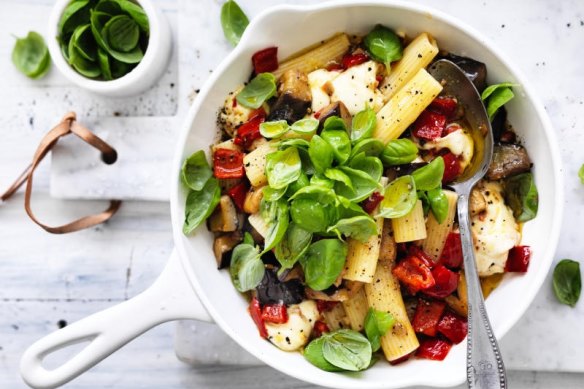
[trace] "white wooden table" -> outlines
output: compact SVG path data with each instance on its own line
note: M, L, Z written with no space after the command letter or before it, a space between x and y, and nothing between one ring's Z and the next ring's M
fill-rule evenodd
M18 360L27 346L50 331L133 296L147 287L161 270L172 248L171 225L166 202L125 202L119 214L104 226L66 236L49 235L28 220L22 206L22 194L0 207L0 388L25 388L18 375ZM180 60L192 64L194 70L181 76L182 84L177 84L176 57L158 86L141 96L121 101L97 99L71 86L54 69L45 80L31 81L18 74L10 63L11 33L22 36L29 30L43 32L52 0L0 0L0 160L0 189L5 187L28 162L39 139L60 116L73 107L88 121L106 120L115 124L117 115L127 117L117 123L130 123L137 116L148 116L166 125L177 122L211 70L229 48L218 33L220 0L159 0L159 4L171 21L176 34L193 38L193 46ZM584 162L584 140L577 130L584 127L582 116L584 77L576 77L584 66L581 51L584 40L584 6L576 0L563 2L486 0L463 6L464 1L450 0L434 4L485 31L509 54L522 53L514 58L521 68L540 81L536 86L562 138L571 140L562 144L567 179L573 180L580 163ZM285 388L306 388L311 386L285 376L268 367L220 366L193 367L180 363L174 355L173 344L174 325L168 324L149 332L65 387L72 388L251 388L262 387ZM49 167L45 166L37 172L33 207L43 220L56 224L104 206L106 202L58 200L49 196ZM582 388L582 374L523 371L510 373L511 386L517 388ZM536 340L528 346L534 355L569 352L570 334L561 334L578 328L550 329L551 349L538 351ZM565 231L558 257L581 255L578 231ZM583 191L571 181L567 185L573 212L582 213ZM269 4L283 2L275 0L239 0L251 17ZM215 32L214 36L198 36L190 31L198 23ZM545 370L583 371L582 361ZM576 311L557 311L576 323ZM550 303L547 291L535 304L542 305ZM532 52L518 38L529 36ZM573 53L568 57L554 56L553 48L565 53ZM187 20L190 24L177 27L176 20ZM432 0L418 0L430 5Z

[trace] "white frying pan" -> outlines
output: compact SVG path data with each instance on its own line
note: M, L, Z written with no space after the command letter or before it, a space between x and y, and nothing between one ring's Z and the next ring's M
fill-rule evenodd
M487 64L490 82L512 81L522 85L516 89L519 96L508 105L509 117L528 150L535 164L534 173L540 197L539 215L523 228L523 243L532 246L533 254L528 274L522 275L508 275L486 302L497 338L503 336L517 321L531 302L549 270L558 239L563 200L559 153L552 127L542 107L536 100L527 80L478 32L451 17L427 7L399 1L378 0L365 2L332 2L308 7L282 6L271 8L254 19L236 48L213 73L189 112L179 140L172 172L171 208L176 249L159 279L148 290L128 301L79 321L49 335L34 344L24 353L21 363L21 375L29 385L36 388L49 388L61 385L76 377L140 334L163 322L180 319L192 319L214 321L241 346L267 364L289 375L315 384L340 388L395 388L416 385L444 387L462 383L465 378L465 343L454 346L445 361L413 360L395 367L381 361L362 373L330 373L322 371L308 363L300 353L283 352L259 337L256 327L247 312L247 300L233 288L227 271L217 271L212 249L213 237L203 226L192 236L184 236L182 232L185 195L178 178L183 159L198 149L208 149L216 133L216 114L226 95L251 74L251 55L259 49L276 45L282 58L341 31L363 34L379 23L404 31L410 36L426 31L435 36L441 49L472 57ZM56 350L83 341L90 341L84 350L52 371L41 366L43 358Z

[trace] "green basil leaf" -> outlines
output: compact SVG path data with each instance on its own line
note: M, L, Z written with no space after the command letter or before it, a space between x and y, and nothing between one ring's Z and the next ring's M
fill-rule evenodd
M431 210L439 224L442 224L445 220L448 213L448 200L442 189L439 187L426 192L426 197L429 206Z
M373 353L374 352L380 349L380 338L385 335L390 328L392 328L395 322L395 318L390 313L369 308L369 309L364 321L364 326L365 332L371 344Z
M135 48L138 44L140 33L139 27L135 21L126 15L117 15L107 22L104 28L104 37L111 48L114 50L126 53Z
M319 233L327 231L328 227L335 222L338 217L337 208L332 204L320 203L313 197L300 197L292 201L290 205L290 215L293 222L306 231L313 233Z
M302 257L301 262L304 271L306 284L314 290L324 290L331 286L339 276L344 267L347 254L347 244L337 239L323 239L310 245L304 256Z
M377 25L364 39L364 44L368 52L372 58L387 65L402 58L403 51L402 44L398 36L391 30L381 25Z
M129 27L129 31L137 25L127 15L117 15L108 20L99 34L100 38L96 38L96 40L100 46L103 44L106 51L115 59L121 62L129 64L135 64L140 62L144 55L139 45L136 45L128 51L117 50L113 45L127 47L131 42L132 37L127 40L119 35ZM101 17L96 17L97 24L101 21ZM94 32L94 38L96 35ZM113 39L113 42L109 41Z
M418 156L418 149L414 142L406 138L390 140L381 154L380 158L385 165L392 166L406 164L411 162Z
M339 169L335 168L330 168L332 169L327 169L325 172L325 177L326 177L334 181L339 181L343 183L352 189L354 189L351 181L349 177L344 172Z
M98 64L88 60L83 56L82 56L77 48L74 43L74 39L70 39L68 47L68 56L70 65L79 73L84 76L90 78L98 78L101 74L101 70Z
M264 240L264 249L262 254L267 252L280 242L284 235L288 227L289 223L288 203L283 199L272 202L266 201L262 199L260 206L260 211L263 218L267 225L268 230Z
M253 245L243 243L236 246L232 253L231 262L229 270L232 281L236 289L241 292L245 292L254 289L260 283L264 276L265 268L258 251Z
M281 151L276 151L271 153L266 156L266 167L265 169L269 186L275 189L281 189L286 187L290 184L298 179L301 174L301 161L298 152L296 148L291 147Z
M303 135L312 135L316 133L319 123L319 121L313 118L306 118L295 122L290 126L290 130L298 134Z
M345 130L334 130L326 129L321 132L320 137L325 141L332 147L334 159L336 159L339 164L344 164L349 158L351 151L351 142L347 133Z
M355 217L339 220L335 225L328 228L327 232L335 232L339 237L343 235L348 238L352 238L364 243L367 242L370 237L378 233L376 222L369 216L355 216Z
M141 6L132 1L126 0L115 0L124 12L125 12L138 24L139 28L147 34L149 34L149 21L146 13Z
M323 343L323 355L326 361L340 368L351 371L358 371L366 369L370 366L372 355L372 350L370 342L361 333L348 329L341 329L327 335Z
M112 16L106 13L94 10L90 10L90 20L91 30L95 40L97 42L98 46L102 48L103 50L107 51L107 45L102 37L101 33L106 23L110 20Z
M350 163L350 167L354 169L359 170L368 174L371 178L377 182L379 182L381 178L383 171L383 165L380 159L376 157L367 157L364 152L353 157Z
M290 128L288 124L285 120L278 121L264 122L260 124L259 129L261 135L266 138L278 138L285 134Z
M584 184L584 165L583 163L578 172L578 176L580 180L581 183Z
M313 340L305 347L304 352L304 356L310 363L324 371L333 372L338 372L343 371L343 369L335 366L329 362L324 358L323 351L323 345L327 336L322 336Z
M298 190L290 199L291 200L302 198L309 198L314 200L319 203L324 205L328 204L332 204L336 202L337 198L334 191L326 185L314 184L312 181L316 176L311 177L311 182L309 186L306 186Z
M417 190L424 190L426 191L434 189L441 186L445 167L443 157L437 157L428 164L416 170L411 174L415 182Z
M46 45L42 36L34 31L30 31L25 38L17 38L17 39L12 52L12 62L19 71L30 78L36 79L40 78L46 74L50 67L50 56Z
M94 6L93 11L103 12L112 16L122 14L122 10L120 5L119 5L117 1L113 0L101 0Z
M374 130L376 126L376 115L374 111L370 108L366 108L366 109L357 113L354 117L352 121L351 141L354 143L358 142L364 139L371 138Z
M320 173L324 173L324 171L332 166L334 155L334 151L332 146L326 141L318 135L312 137L308 151L309 156L316 171Z
M319 174L314 174L310 179L310 185L314 186L323 187L329 189L333 189L335 184L334 181L327 178Z
M299 190L309 185L310 183L308 176L302 170L300 177L294 182L289 185L287 189L286 194L287 197L291 197L295 195Z
M63 36L72 33L79 24L82 24L88 22L84 19L89 16L89 0L79 0L70 2L64 10L59 21L57 28L58 28L59 36Z
M229 0L224 3L221 9L221 25L226 39L234 46L238 44L245 30L249 23L249 21L247 17L236 2L232 0Z
M372 138L364 139L360 141L354 145L351 151L351 158L361 153L363 153L367 156L379 157L383 150L384 150L385 146L382 141Z
M332 130L344 131L347 132L347 129L346 124L344 120L337 116L332 116L328 118L324 121L323 127L323 131Z
M312 240L313 234L309 232L292 222L289 226L283 238L275 247L274 253L276 258L281 265L281 268L279 272L293 267L299 259L307 250Z
M579 263L569 259L563 259L555 267L553 275L553 289L556 296L561 303L574 307L579 299L582 287L581 282L581 276Z
M185 220L183 228L183 234L189 234L193 231L204 221L210 216L219 202L221 194L221 191L217 179L211 177L200 191L191 191L187 197L185 207Z
M248 232L245 232L244 234L243 243L246 244L254 246L255 242L252 235Z
M350 179L353 185L353 189L340 182L335 182L335 191L338 195L346 198L353 202L359 202L370 196L378 187L378 181L373 178L367 173L359 170L344 166L340 167L340 168Z
M514 218L519 222L526 222L536 217L538 209L538 193L532 173L528 172L505 179L505 202L510 206L513 211Z
M77 27L73 33L71 40L81 56L83 56L86 60L91 61L96 61L97 57L97 47L91 31L90 24L85 24Z
M342 219L347 219L352 218L358 216L369 216L363 209L362 207L357 204L352 202L346 198L342 196L337 196L339 217Z
M111 69L109 56L108 56L107 52L100 47L98 47L97 50L98 63L101 71L101 73L105 80L111 80L113 79L113 75Z
M491 85L484 89L484 90L481 95L481 100L486 101L496 90L501 89L510 88L519 86L519 84L508 82L502 82L504 83L495 84Z
M286 186L282 188L278 189L273 188L268 186L265 186L262 193L263 197L262 198L270 202L276 201L283 197L286 194L288 187Z
M254 78L237 94L236 98L237 102L248 108L257 109L268 99L276 94L276 80L274 75L270 73L260 73Z
M416 184L412 176L408 175L404 175L391 182L386 188L384 194L384 198L380 204L380 208L379 217L390 218L398 218L407 215L414 207L418 199L416 192Z
M292 138L288 139L284 139L279 142L278 147L281 151L289 147L295 147L300 149L303 148L307 149L308 148L310 144L307 140L299 138Z
M181 171L182 180L185 185L195 191L199 191L203 189L208 180L213 176L212 171L207 161L204 151L199 150L187 158L184 162Z
M128 64L123 62L121 62L111 57L110 62L110 66L113 79L116 79L122 77L132 70L133 69L135 65Z

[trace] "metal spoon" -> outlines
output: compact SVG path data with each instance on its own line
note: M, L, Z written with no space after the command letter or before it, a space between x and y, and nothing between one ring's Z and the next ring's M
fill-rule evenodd
M505 370L501 354L487 315L476 266L472 238L470 230L469 207L469 199L470 193L475 184L485 175L491 162L493 150L493 136L490 122L480 96L473 84L458 66L447 60L438 60L430 67L429 72L437 80L443 84L443 95L454 96L464 108L465 116L475 143L475 153L469 166L452 186L459 196L457 202L458 217L468 294L468 329L467 352L467 379L469 388L491 389L496 388L507 388Z

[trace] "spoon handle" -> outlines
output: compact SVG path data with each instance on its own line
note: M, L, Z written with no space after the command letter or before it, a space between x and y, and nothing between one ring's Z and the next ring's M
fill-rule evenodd
M458 216L463 255L468 297L468 328L467 351L467 379L469 388L486 389L507 389L505 368L498 344L491 327L485 307L479 279L477 272L473 247L473 241L470 229L469 209L469 194L460 194L457 201Z

